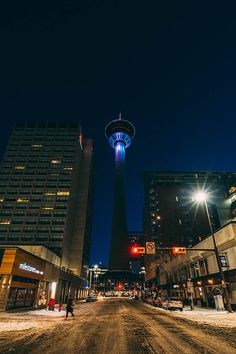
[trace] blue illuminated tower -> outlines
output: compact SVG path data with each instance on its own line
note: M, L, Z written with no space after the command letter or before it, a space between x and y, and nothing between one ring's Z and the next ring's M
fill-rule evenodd
M111 147L115 149L115 180L114 201L112 223L112 232L109 263L109 270L114 271L130 271L129 260L129 244L127 226L126 208L125 187L125 149L129 147L135 134L135 129L132 123L126 120L121 119L121 114L119 119L111 121L105 128L105 134Z

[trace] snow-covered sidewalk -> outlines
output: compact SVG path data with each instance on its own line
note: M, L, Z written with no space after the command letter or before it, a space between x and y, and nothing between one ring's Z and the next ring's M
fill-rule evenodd
M201 323L208 324L220 327L227 327L236 328L236 312L230 313L226 311L218 311L215 309L207 308L203 308L195 306L193 311L189 307L185 307L183 311L170 311L159 308L154 307L155 310L159 311L163 311L172 315L173 316L178 317L185 318L192 321Z
M222 327L236 327L236 312L230 313L226 311L218 311L214 309L195 307L193 311L187 308L184 308L183 312L177 311L173 312L173 315L179 317L183 317L193 321L209 324Z
M50 327L55 325L60 321L64 320L66 313L65 309L59 312L57 308L55 311L50 311L46 309L41 309L39 310L23 311L10 313L4 312L0 314L0 332L9 331L22 331L31 329L41 329Z

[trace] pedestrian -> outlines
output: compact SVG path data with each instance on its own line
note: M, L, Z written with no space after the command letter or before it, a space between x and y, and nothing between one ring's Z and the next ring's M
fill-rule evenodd
M48 307L49 310L54 311L55 307L55 299L51 298L50 298L49 302Z
M71 313L72 317L74 318L73 308L74 304L74 301L72 295L70 295L68 301L67 300L66 313L66 318L67 318L69 313Z
M62 302L59 302L58 309L59 312L61 312L63 306Z

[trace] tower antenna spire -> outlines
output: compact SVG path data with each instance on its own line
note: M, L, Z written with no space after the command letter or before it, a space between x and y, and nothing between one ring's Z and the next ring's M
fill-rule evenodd
M120 111L119 116L119 120L122 120L122 113Z

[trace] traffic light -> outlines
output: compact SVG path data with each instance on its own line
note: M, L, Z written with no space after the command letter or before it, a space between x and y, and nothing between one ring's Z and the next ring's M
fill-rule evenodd
M132 255L145 254L145 247L136 246L132 246L134 247L131 247L131 253Z
M176 255L182 254L186 254L187 250L186 247L173 247L172 250L173 254Z

